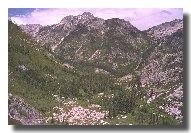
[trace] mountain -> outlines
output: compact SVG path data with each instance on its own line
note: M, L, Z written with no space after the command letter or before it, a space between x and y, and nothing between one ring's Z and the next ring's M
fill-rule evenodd
M183 21L181 20L175 20L173 21L164 23L160 25L156 26L153 27L146 31L148 35L149 36L150 36L152 40L158 40L156 41L151 41L156 44L155 45L151 51L150 55L148 57L146 62L149 64L148 62L152 62L148 68L153 68L152 72L156 72L157 70L157 65L158 67L162 67L164 68L160 68L160 74L157 73L159 82L163 79L166 83L167 82L173 78L175 78L172 80L182 82L183 60ZM149 75L152 76L151 72ZM167 77L169 77L168 81ZM172 75L171 76L171 77L168 76Z
M9 27L8 55L9 66L8 70L9 74L8 81L9 79L9 86L8 90L9 94L9 102L8 106L9 114L8 116L9 120L9 124L34 125L43 125L50 124L48 125L61 124L65 125L68 124L72 125L73 123L79 124L90 125L94 123L103 125L108 113L104 112L111 108L109 104L107 106L106 103L112 102L105 98L102 104L102 110L96 108L100 106L100 100L99 93L104 92L106 97L110 96L113 90L118 90L119 86L115 84L114 78L108 75L103 74L99 74L87 72L82 72L66 64L55 58L53 54L49 53L45 48L39 46L33 38L27 34L18 26L9 21L8 23ZM80 117L76 117L80 110L82 115L90 115L87 119L83 119ZM63 119L63 114L66 114L64 120ZM70 120L74 118L78 118L72 121ZM87 114L84 114L84 110Z
M69 15L71 16L67 16L60 21L60 23L49 26L46 26L40 29L38 33L36 33L36 39L39 40L42 45L52 50L53 52L56 47L64 38L64 37L69 36L67 35L71 33L70 32L74 30L82 24L91 25L91 26L99 28L99 24L100 26L102 24L104 20L93 16L92 14L88 12L85 12L81 15L75 16Z
M153 38L153 40L158 40L156 41L152 41L156 43L155 47L152 48L148 57L145 61L144 64L141 69L141 73L140 80L143 87L152 89L152 92L154 89L155 95L156 97L161 96L164 98L160 100L163 105L162 107L170 114L175 115L177 119L182 119L181 112L183 105L183 47L184 43L183 38L183 21L181 20L175 20L173 21L164 23L164 24L159 25L152 28L147 31L147 34Z
M153 27L145 31L140 31L129 22L118 18L114 18L106 20L95 17L90 12L86 12L81 15L75 16L71 15L63 18L60 23L49 26L39 26L39 28L33 28L36 26L23 26L19 27L10 22L9 23L9 90L11 94L20 96L29 104L38 110L46 118L46 124L67 124L71 125L76 124L92 125L113 124L156 125L160 124L165 125L177 125L182 124L183 118L182 107L183 109L183 29L182 20L176 20ZM96 112L98 118L90 117L84 117L92 112ZM76 116L80 112L83 116L83 118ZM72 118L71 112L77 119Z
M47 26L40 28L36 34L36 38L43 46L47 48L59 57L61 60L72 63L73 65L80 61L82 63L88 64L90 66L95 66L100 69L105 69L111 73L121 75L128 74L130 69L136 68L140 62L140 58L143 52L149 47L150 47L150 43L145 33L140 31L135 27L125 20L116 18L105 20L95 17L89 12L86 12L81 15L75 16L68 16L62 19L60 23L51 26Z
M20 25L20 26L22 29L24 31L33 37L35 37L37 32L41 29L39 28L41 28L43 27L39 24L28 24L26 25Z
M157 39L162 38L162 37L170 35L176 32L177 30L182 29L183 29L183 20L177 19L174 20L169 22L166 22L161 24L148 29L148 30L145 31L149 34L148 35Z
M148 84L150 84L152 79L154 84L157 84L157 82L162 83L163 80L165 83L172 82L172 81L181 83L183 80L183 73L182 75L183 69L183 29L179 29L179 30L172 34L163 38L159 44L154 48L145 62L148 62L143 65L144 67L142 71L144 72L142 73L145 80L143 80L143 84L148 82ZM151 77L147 79L144 77L146 77L149 76ZM143 75L145 74L147 74L147 76L146 75ZM145 70L148 69L147 71Z
M71 94L69 93L75 94L70 90L65 90L68 88L63 84L71 84L70 80L78 78L78 75L63 67L61 63L55 59L52 55L45 50L38 46L33 38L27 34L18 26L9 21L9 39L8 52L9 56L8 60L9 66L8 71L9 69L9 92L12 96L9 99L9 105L10 121L16 121L19 123L29 125L27 124L38 124L35 122L39 117L35 114L42 114L44 119L50 115L46 114L51 111L53 107L57 106L59 104L52 95L58 94L59 90L58 88L62 86L62 90L64 93L63 97ZM46 124L45 122L41 123L37 123L39 124ZM32 112L30 114L30 108ZM24 114L26 115L22 115L22 111ZM30 120L32 122L26 122Z

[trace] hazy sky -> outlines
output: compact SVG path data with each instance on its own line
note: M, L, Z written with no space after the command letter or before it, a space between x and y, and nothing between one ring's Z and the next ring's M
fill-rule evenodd
M141 30L144 30L156 25L160 24L164 22L171 21L175 19L182 19L183 17L183 9L181 8L129 8L61 8L56 9L54 8L48 8L50 9L44 8L10 8L9 11L9 16L15 23L20 24L32 24L51 25L57 23L59 23L63 17L70 15L77 15L81 14L86 11L87 12L91 12L94 16L99 17L104 19L115 18L119 18L123 19L128 20L136 27Z

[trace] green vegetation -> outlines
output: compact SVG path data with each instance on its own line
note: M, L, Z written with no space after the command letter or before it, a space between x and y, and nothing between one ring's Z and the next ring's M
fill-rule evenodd
M25 99L25 101L32 105L42 113L46 115L51 112L53 107L58 106L58 103L52 95L59 95L60 97L71 98L77 98L80 104L84 106L88 106L88 104L97 104L101 105L102 109L110 112L105 120L113 124L121 123L119 124L152 125L160 124L165 125L176 125L177 121L163 111L157 109L159 105L158 103L154 102L151 104L147 104L145 99L143 98L146 94L146 91L140 87L140 81L138 77L134 75L133 79L126 84L122 85L118 85L115 78L125 71L119 72L115 77L110 75L102 74L97 74L92 71L81 71L81 69L72 69L64 68L61 64L60 60L53 57L48 56L50 53L43 49L38 46L35 46L35 42L27 35L16 25L9 21L9 48L8 46L9 54L9 92L17 95ZM120 115L126 115L128 119L116 119ZM130 68L134 68L134 65L131 65ZM163 116L161 119L161 115Z
M55 63L55 58L54 60L48 57L46 51L35 46L34 47L35 42L28 36L23 32L22 32L20 28L11 22L9 22L9 48L8 46L9 54L9 91L14 94L18 95L24 98L28 103L32 105L43 113L50 111L53 106L57 105L52 95L58 92L59 87L64 87L61 89L67 89L67 86L63 86L66 84L63 79L67 80L67 83L77 75L77 73L66 70L60 65ZM65 91L70 91L69 89ZM57 83L61 83L60 85Z

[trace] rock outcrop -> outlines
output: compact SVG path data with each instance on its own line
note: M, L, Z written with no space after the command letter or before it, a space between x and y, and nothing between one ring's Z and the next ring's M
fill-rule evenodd
M25 102L24 99L21 98L17 96L13 95L10 93L9 92L8 107L9 111L8 115L9 119L9 124L12 125L44 125L45 123L45 121L42 115L33 107Z

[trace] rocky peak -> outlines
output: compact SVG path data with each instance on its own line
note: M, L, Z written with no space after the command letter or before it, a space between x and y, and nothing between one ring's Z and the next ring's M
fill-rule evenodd
M88 12L84 12L81 16L83 17L87 17L91 18L94 17L92 13Z
M131 33L129 34L133 35L137 33L140 32L137 28L133 26L130 22L123 19L116 18L112 18L112 19L105 20L105 24L107 28L113 30L126 34L127 33Z
M184 21L180 19L176 19L174 20L169 22L170 24L170 25L174 25L178 23L182 23ZM167 22L167 23L168 23L168 22Z
M38 32L41 27L42 29L42 25L38 24L29 24L25 25L21 25L19 26L23 29L22 30L31 35L34 37L35 37L37 32Z
M30 30L38 29L42 27L42 25L38 24L29 24L23 25L23 24L19 26L23 29L32 29Z
M64 17L60 22L60 24L64 24L71 21L74 17L73 15L71 15Z
M83 20L83 22L94 19L93 13L92 15L90 12L84 12L83 14L76 16L70 15L63 18L60 22L60 24L72 23L76 24L80 22L82 23Z
M170 35L174 33L180 29L183 29L183 20L177 19L174 20L169 22L166 22L159 25L153 27L147 30L148 35L156 39L159 39L166 36Z
M131 25L129 21L125 21L124 19L115 18L111 18L111 19L106 20L106 23L109 25L113 25L117 24L118 25L122 24Z
M96 17L92 16L94 15L89 12L85 12L81 15L79 15L77 16L78 22L79 23L87 23L92 22L92 20Z

